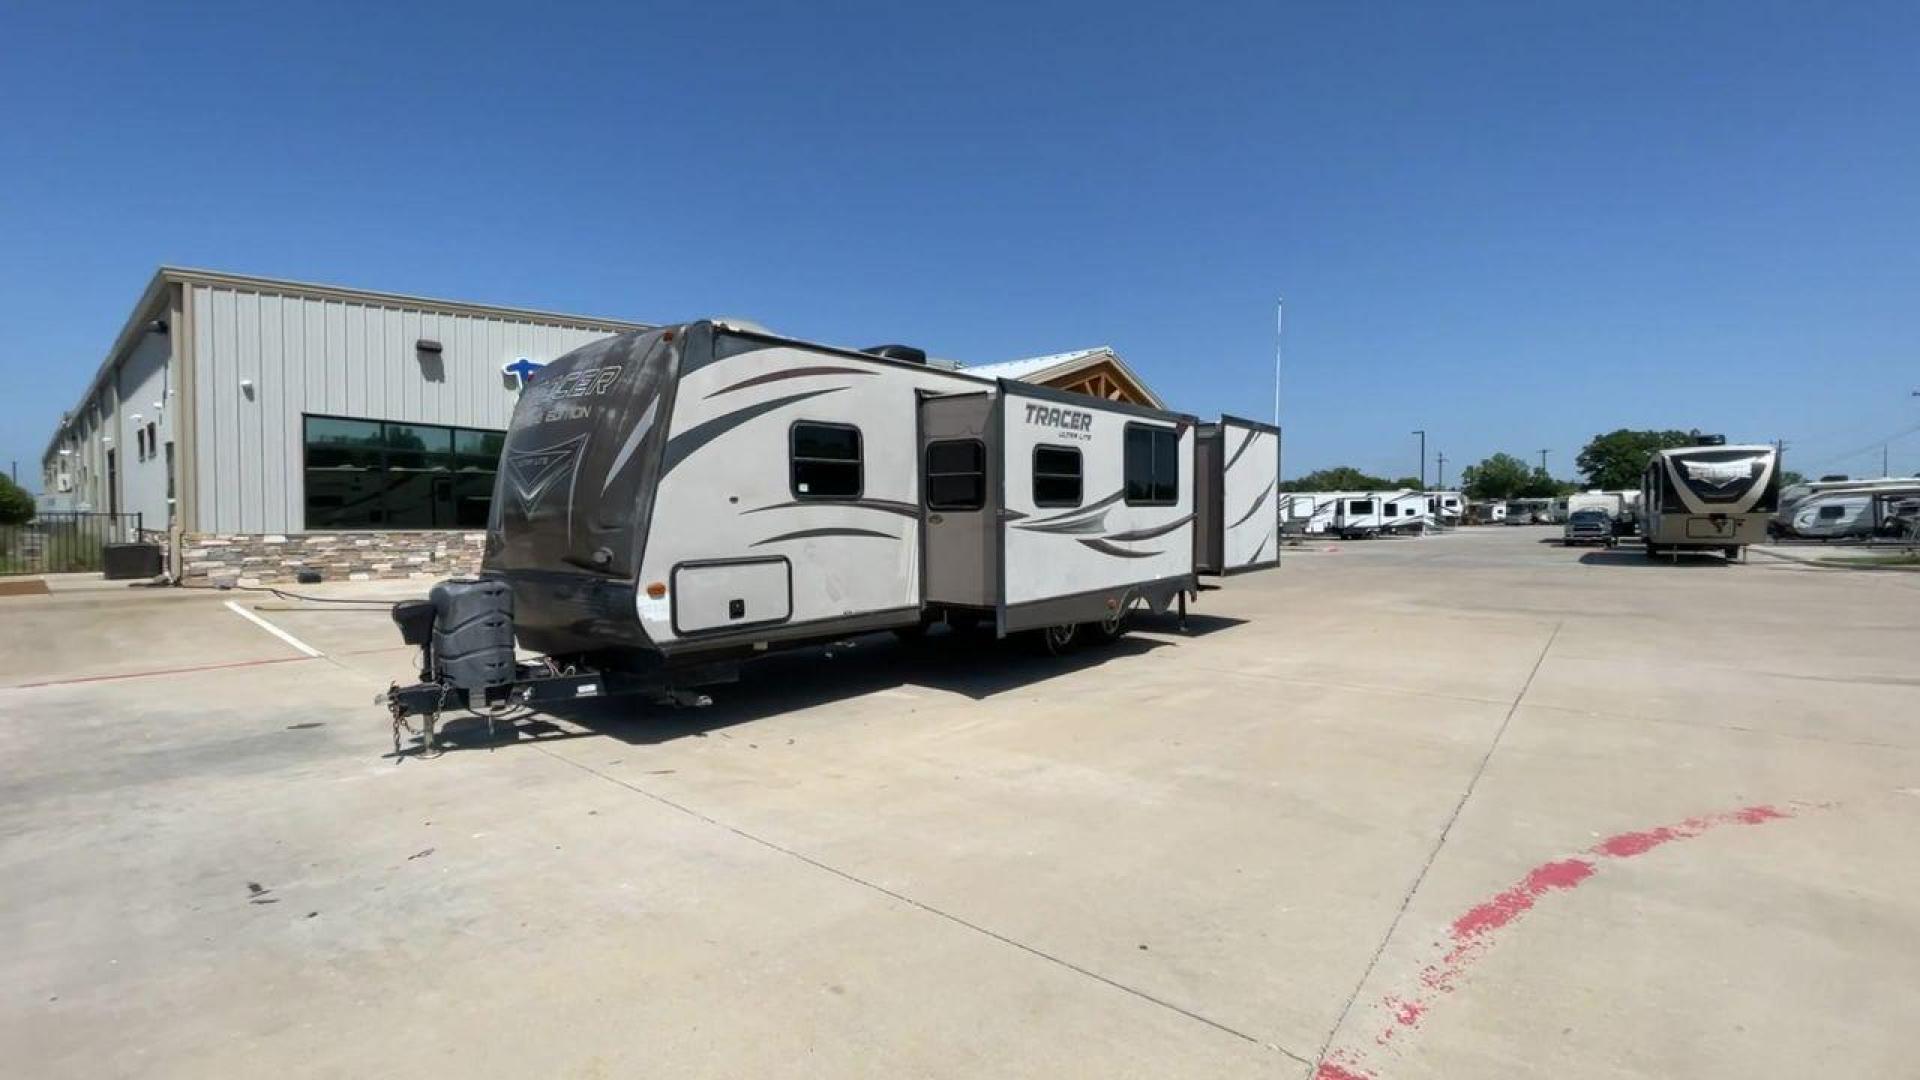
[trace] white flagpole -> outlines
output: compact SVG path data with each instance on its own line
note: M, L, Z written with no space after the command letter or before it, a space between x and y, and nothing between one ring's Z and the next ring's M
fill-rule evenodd
M1284 298L1276 298L1276 336L1274 362L1273 426L1280 428L1280 387L1282 352L1282 343L1284 328Z

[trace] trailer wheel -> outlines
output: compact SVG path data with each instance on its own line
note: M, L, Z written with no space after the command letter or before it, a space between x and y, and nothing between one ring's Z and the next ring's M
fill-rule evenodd
M1741 560L1742 549L1738 546L1729 546L1725 548L1726 559L1730 562L1737 562Z
M1645 543L1644 548L1646 557L1650 559L1657 559L1662 553L1659 546L1649 541Z
M1081 625L1080 632L1090 644L1108 645L1117 641L1126 634L1128 627L1127 609L1123 608L1116 611L1106 619L1096 622L1089 622Z
M1070 623L1048 627L1035 631L1034 642L1039 651L1046 655L1053 656L1064 655L1072 650L1078 641L1079 625Z

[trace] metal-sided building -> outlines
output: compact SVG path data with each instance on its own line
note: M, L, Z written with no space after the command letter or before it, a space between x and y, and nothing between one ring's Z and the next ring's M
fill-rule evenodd
M140 515L142 529L169 535L172 570L181 577L287 580L308 566L334 578L449 573L472 565L489 504L500 443L524 373L583 344L642 324L163 266L155 274L73 412L64 416L43 457L44 491L77 509Z

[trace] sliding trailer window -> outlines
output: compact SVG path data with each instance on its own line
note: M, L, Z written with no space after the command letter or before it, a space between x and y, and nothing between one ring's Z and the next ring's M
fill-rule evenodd
M1124 431L1124 484L1126 505L1135 506L1171 506L1178 502L1178 456L1179 438L1175 429L1137 424L1127 424Z
M790 429L790 484L793 497L798 500L856 500L863 494L863 464L861 431L852 425L797 420Z
M925 451L925 489L928 509L938 511L972 511L982 509L985 503L986 481L986 450L983 442L976 439L955 439L930 442Z
M1083 457L1080 449L1072 447L1038 445L1034 447L1032 489L1034 506L1041 508L1075 508L1081 506L1083 499Z

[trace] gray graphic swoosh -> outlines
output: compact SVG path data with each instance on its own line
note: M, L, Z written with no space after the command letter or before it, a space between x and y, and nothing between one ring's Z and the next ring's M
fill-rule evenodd
M873 375L875 371L839 366L805 366L782 369L743 380L705 395L705 400L751 387L789 379L818 376L830 374Z
M1114 534L1103 538L1110 541L1136 541L1150 539L1168 534L1188 524L1194 518L1194 514L1188 514L1169 523L1153 527Z
M758 403L701 423L670 439L664 450L661 473L662 479L688 457L715 439L753 419L790 404L841 390L846 387L833 387L799 393Z
M629 460L655 421L660 398L656 395L650 402L625 442L605 476L603 483L603 495Z
M1265 488L1248 511L1242 517L1231 524L1228 528L1230 530L1239 526L1248 520L1264 506L1273 489Z
M800 500L777 503L742 511L743 515L781 509L827 505L840 506L852 506L916 518L920 517L920 507L916 504L888 500L872 499L836 500Z
M758 541L749 546L757 547L787 541L828 537L860 537L896 540L900 537L887 533L855 528L828 527L803 530L781 534Z
M1091 539L1082 539L1078 542L1093 550L1111 556L1130 559L1148 558L1161 554L1161 551L1132 551L1114 546L1103 539L1095 538Z
M1067 521L1056 521L1052 524L1040 523L1022 524L1015 527L1023 531L1050 534L1079 534L1103 532L1106 527L1105 521L1110 511L1101 510L1092 515Z
M1248 448L1254 439L1257 433L1250 429L1246 433L1242 441L1230 457L1223 471L1228 472Z
M1049 517L1037 518L1030 524L1039 525L1062 521L1095 510L1109 506L1121 500L1125 494L1124 487L1110 495L1090 504L1086 504Z

